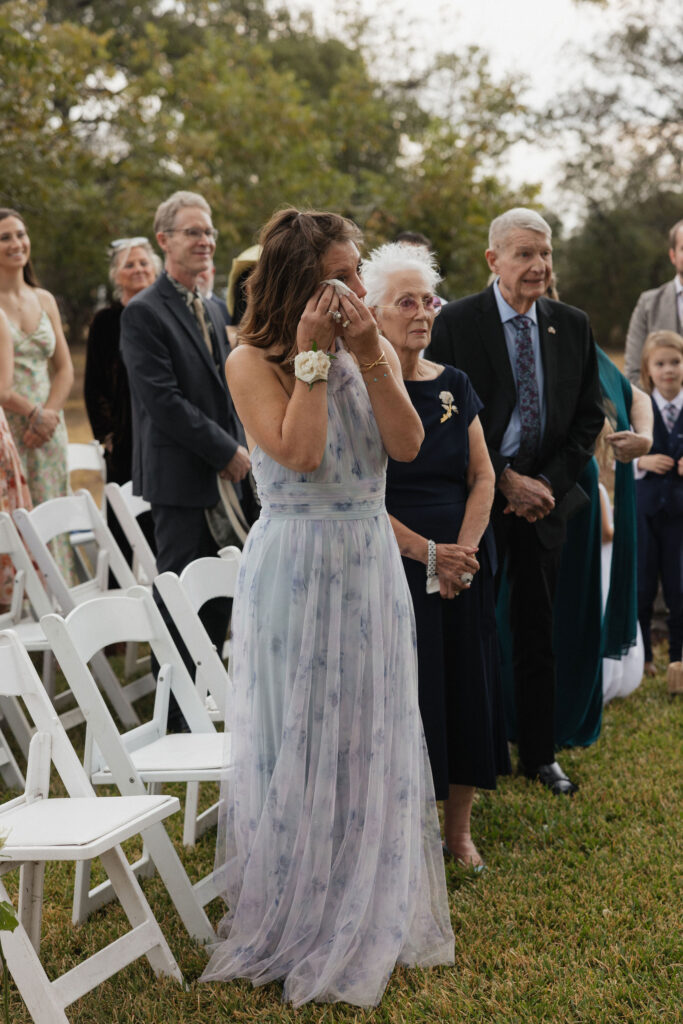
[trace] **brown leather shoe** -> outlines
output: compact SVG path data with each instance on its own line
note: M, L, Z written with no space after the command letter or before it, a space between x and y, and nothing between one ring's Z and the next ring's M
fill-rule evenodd
M667 689L670 696L683 695L683 662L679 661L670 663L667 670Z

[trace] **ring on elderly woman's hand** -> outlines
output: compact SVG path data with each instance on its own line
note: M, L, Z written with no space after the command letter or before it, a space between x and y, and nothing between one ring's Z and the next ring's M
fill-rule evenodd
M472 583L474 577L472 573L467 572L460 575L460 580L463 584L467 585Z
M342 313L338 310L328 310L328 313L332 320L338 323L342 320Z
M345 329L349 327L351 322L350 319L345 319L341 325L343 329Z

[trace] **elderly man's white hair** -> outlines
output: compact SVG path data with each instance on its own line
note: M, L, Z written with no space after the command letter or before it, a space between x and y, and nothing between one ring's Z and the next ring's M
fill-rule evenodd
M504 246L507 237L513 230L532 230L545 235L550 239L552 235L552 230L550 226L540 214L533 210L521 206L507 211L494 219L491 223L489 231L489 249L498 250Z
M368 306L380 306L386 296L390 276L397 272L413 271L423 279L427 290L434 292L441 279L435 254L422 247L398 242L385 244L373 250L367 258L363 260L362 276L367 292L365 301Z

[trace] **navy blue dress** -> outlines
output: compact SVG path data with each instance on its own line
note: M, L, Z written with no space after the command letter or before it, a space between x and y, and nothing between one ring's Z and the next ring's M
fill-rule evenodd
M447 799L449 783L495 789L497 775L509 773L510 765L503 716L494 595L495 550L490 527L480 542L478 557L481 566L470 589L450 601L426 592L425 564L404 557L403 562L414 605L417 635L419 702L437 799ZM464 373L448 365L435 380L405 381L410 398L422 421L426 435L419 454L412 463L388 462L386 504L388 512L410 529L438 543L456 543L465 510L469 454L468 427L483 405ZM453 414L447 418L439 395L445 390L453 396Z

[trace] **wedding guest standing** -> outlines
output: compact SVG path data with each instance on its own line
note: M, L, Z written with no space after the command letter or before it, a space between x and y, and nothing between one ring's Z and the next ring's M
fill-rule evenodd
M110 244L109 277L114 289L114 300L111 305L100 310L94 316L88 335L84 385L84 399L93 435L103 446L107 472L107 481L123 484L132 478L132 420L130 391L126 369L120 351L121 317L124 309L133 297L155 281L161 269L161 262L146 237L118 238ZM108 509L108 523L124 553L130 559L130 546L113 513ZM150 513L144 513L137 519L154 550L152 517Z
M497 481L492 517L499 563L507 563L513 648L515 699L520 771L558 795L572 795L577 787L555 759L555 659L553 647L553 610L562 548L568 519L586 499L576 481L591 456L593 443L603 424L595 347L587 315L578 309L544 297L552 279L551 227L536 211L516 207L491 222L486 260L497 279L485 291L447 304L436 321L429 357L465 370L483 403L482 424Z
M424 432L403 385L398 360L363 301L357 227L336 214L287 209L275 214L262 233L263 252L249 282L249 301L238 345L226 362L229 387L249 439L262 510L244 548L233 617L233 767L222 796L226 809L218 841L229 913L203 980L247 977L255 984L284 980L284 998L296 1005L312 1000L372 1006L379 1001L395 964L430 966L453 961L453 948L438 822L418 707L412 603L384 503L386 457L410 461L417 454Z
M415 610L418 659L419 700L437 799L444 801L445 849L464 864L481 869L483 862L471 838L470 817L476 787L495 789L497 775L510 769L502 710L493 582L495 555L492 533L487 529L494 492L495 478L478 415L481 405L464 372L421 358L442 301L434 294L439 279L434 256L426 249L393 242L374 251L363 265L363 280L382 335L390 341L398 356L406 388L426 432L418 457L409 464L388 460L386 505L399 544Z
M9 320L14 352L14 374L12 390L6 397L4 405L34 505L68 493L67 447L68 439L62 410L73 384L73 367L55 298L39 286L31 262L31 244L24 220L16 211L4 208L0 210L0 306ZM63 572L70 575L73 559L68 538L61 537L52 542L52 550Z
M15 443L2 407L12 392L13 368L13 345L9 322L4 312L0 310L0 512L11 513L18 507L30 509L32 504L26 479L23 472ZM15 570L10 556L3 554L0 558L0 613L8 612L12 597L14 585Z
M682 659L683 637L683 337L672 331L659 330L649 335L642 350L641 379L646 390L651 393L654 416L653 444L650 453L638 459L636 470L636 489L638 520L638 615L645 647L645 668L654 668L651 638L651 622L655 595L660 578L668 613L669 663L679 663Z

